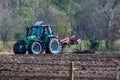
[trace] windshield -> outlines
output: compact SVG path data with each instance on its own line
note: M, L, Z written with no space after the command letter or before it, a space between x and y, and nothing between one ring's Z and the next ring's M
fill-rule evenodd
M39 27L35 27L31 28L29 35L34 35L39 36L41 33L41 28Z

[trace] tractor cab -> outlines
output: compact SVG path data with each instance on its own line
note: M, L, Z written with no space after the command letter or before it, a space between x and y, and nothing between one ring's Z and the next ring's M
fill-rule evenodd
M36 23L30 28L25 29L27 30L27 36L36 36L38 38L36 39L42 40L46 40L46 38L50 36L54 36L53 31L52 33L51 25L42 25L41 23L37 24L39 23Z

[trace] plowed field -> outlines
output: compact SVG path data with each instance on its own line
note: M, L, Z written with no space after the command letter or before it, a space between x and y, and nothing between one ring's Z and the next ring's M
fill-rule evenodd
M71 61L75 62L74 63L74 80L117 80L117 75L118 71L117 69L119 62L120 55L118 54L67 54L51 55L47 54L39 55L30 55L26 54L28 55L0 55L0 80L70 80L69 76L70 66Z

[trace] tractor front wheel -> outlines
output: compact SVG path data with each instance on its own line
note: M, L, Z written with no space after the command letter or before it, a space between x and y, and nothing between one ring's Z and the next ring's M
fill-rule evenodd
M42 47L40 43L41 42L33 41L35 42L30 42L32 43L28 46L28 50L29 54L38 54L42 53Z
M25 54L26 52L26 48L24 43L16 42L18 43L15 43L14 47L13 45L13 50L15 54Z
M49 43L46 49L46 53L49 54L58 54L59 50L59 43L58 39L54 38L52 38Z

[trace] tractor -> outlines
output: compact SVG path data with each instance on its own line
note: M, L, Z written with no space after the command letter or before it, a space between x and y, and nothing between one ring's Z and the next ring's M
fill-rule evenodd
M26 30L27 34L20 40L19 40L14 44L13 49L14 53L17 54L25 54L26 52L27 50L29 54L41 54L44 50L46 53L47 54L58 54L59 52L59 43L58 39L53 31L52 32L51 25L44 25L43 22L39 21L37 22L30 28L27 27Z

